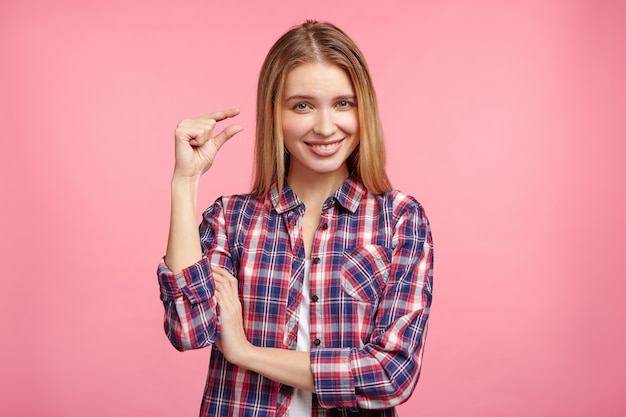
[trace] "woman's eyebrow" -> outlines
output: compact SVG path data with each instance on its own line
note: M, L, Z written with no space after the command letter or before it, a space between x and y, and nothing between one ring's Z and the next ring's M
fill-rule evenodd
M293 95L286 98L285 101L300 100L309 100L313 98L312 96L301 94L295 94L297 95Z
M314 97L309 95L303 94L296 94L285 98L285 101L300 100L309 100L314 99ZM340 95L333 97L333 100L355 100L357 96L349 94L348 94L346 95Z

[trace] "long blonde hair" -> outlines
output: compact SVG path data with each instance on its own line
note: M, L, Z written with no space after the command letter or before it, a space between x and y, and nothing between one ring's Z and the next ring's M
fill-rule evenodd
M392 189L385 168L385 151L376 95L367 64L361 51L352 40L341 30L332 24L308 21L288 31L273 45L266 57L260 72L257 95L255 162L255 175L251 194L258 197L265 195L273 183L277 182L280 189L282 189L288 165L288 158L285 154L282 130L281 110L285 81L289 72L299 65L310 62L323 62L336 65L344 70L349 76L356 94L360 133L359 145L347 160L348 171L359 178L370 192L381 193Z

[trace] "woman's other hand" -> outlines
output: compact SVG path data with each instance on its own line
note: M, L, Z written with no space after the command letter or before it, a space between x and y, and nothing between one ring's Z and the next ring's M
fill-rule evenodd
M234 364L245 367L246 358L250 355L252 347L248 340L243 327L242 308L238 292L238 280L225 269L213 266L212 270L215 286L215 290L221 323L221 330L220 337L216 340L215 345L222 353L228 361Z

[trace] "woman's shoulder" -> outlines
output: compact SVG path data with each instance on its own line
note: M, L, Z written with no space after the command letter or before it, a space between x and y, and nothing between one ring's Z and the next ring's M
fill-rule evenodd
M263 204L265 198L258 198L250 194L234 194L225 196L221 196L218 200L222 201L224 205L229 205L227 206L236 205L236 206L243 205L254 205Z
M368 193L368 197L378 199L385 205L390 207L394 212L415 211L422 211L423 208L420 202L413 196L397 189L393 189L379 194L374 194Z
M267 198L258 198L250 194L234 194L230 195L219 196L205 211L205 215L209 214L214 214L221 211L225 216L230 217L234 215L239 215L243 213L248 213L258 211L267 205Z
M405 235L407 233L412 234L416 230L420 230L413 235L424 237L425 233L429 233L430 227L430 222L422 205L415 197L399 190L391 190L383 194L388 205L391 219L394 230L402 230Z

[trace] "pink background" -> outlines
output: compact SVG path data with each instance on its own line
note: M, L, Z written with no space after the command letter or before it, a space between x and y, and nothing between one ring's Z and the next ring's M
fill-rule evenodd
M412 398L399 409L400 416L626 416L626 325L625 321L626 173L626 3L622 1L403 1L365 2L357 0L301 2L177 1L3 1L0 7L0 187L0 261L2 276L0 355L0 416L196 416L210 350L178 354L163 336L155 268L165 248L169 210L169 182L173 160L173 131L178 119L238 105L247 131L228 144L203 184L202 207L210 204L217 195L247 191L251 176L255 82L265 52L286 29L308 17L335 22L356 40L368 58L379 94L389 154L389 171L395 186L422 201L433 225L436 248L435 293L422 377Z

